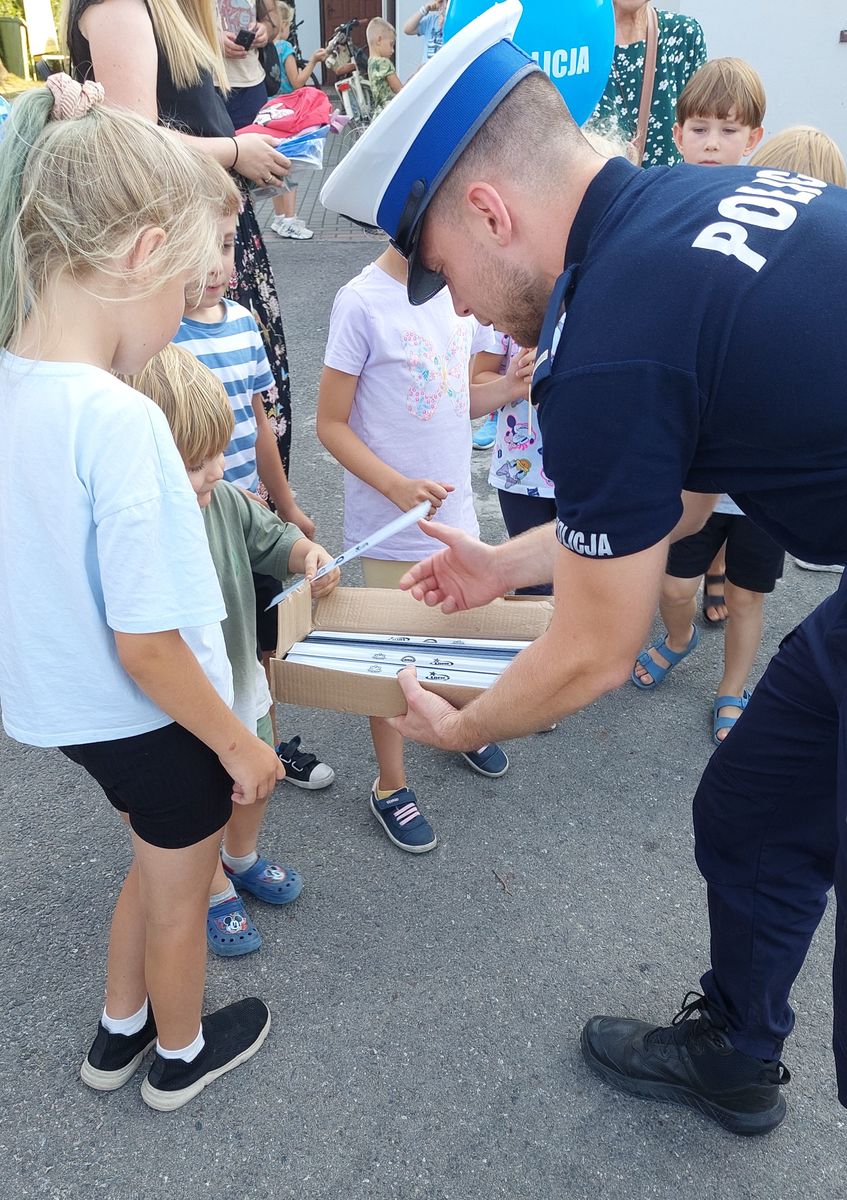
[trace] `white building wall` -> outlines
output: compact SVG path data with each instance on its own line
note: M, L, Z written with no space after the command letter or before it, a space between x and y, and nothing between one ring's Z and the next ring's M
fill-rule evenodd
M839 43L840 30L847 29L847 0L680 0L658 0L657 6L683 12L696 18L703 27L710 57L737 56L749 61L762 75L767 95L766 136L792 124L805 123L816 125L835 139L847 155L847 43Z
M295 3L296 15L296 20L304 22L298 31L300 46L304 56L308 59L309 55L321 46L321 31L320 0L299 0ZM322 80L322 69L319 65L316 72L319 80Z
M424 46L423 40L417 36L410 37L403 34L402 30L403 26L410 16L422 7L422 0L396 0L396 18L397 38L396 59L398 74L401 81L406 81L422 62Z

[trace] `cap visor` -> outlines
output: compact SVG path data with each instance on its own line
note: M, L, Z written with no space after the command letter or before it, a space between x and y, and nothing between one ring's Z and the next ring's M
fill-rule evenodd
M420 258L420 239L425 212L409 237L407 247L398 247L407 259L408 266L407 283L407 293L410 303L414 306L425 304L446 287L446 280L441 273L432 271L424 266Z

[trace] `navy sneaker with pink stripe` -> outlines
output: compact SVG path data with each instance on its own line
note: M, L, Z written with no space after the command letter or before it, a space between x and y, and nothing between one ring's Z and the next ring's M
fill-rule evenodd
M415 793L406 787L393 792L387 798L379 799L377 795L378 779L374 785L370 798L370 809L381 825L389 839L395 846L412 853L424 853L431 850L436 846L437 840L432 828L419 809Z

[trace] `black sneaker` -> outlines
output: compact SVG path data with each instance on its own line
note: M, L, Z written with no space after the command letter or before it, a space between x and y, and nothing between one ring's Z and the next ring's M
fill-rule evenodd
M335 780L335 772L329 765L320 761L315 754L305 752L300 749L301 739L298 735L284 743L280 743L275 750L286 771L285 781L299 787L311 790L318 790L328 786Z
M268 1007L258 998L246 998L227 1006L202 1019L205 1046L191 1063L178 1059L166 1059L156 1054L148 1074L141 1086L141 1098L151 1107L160 1111L172 1111L182 1106L199 1093L211 1082L245 1062L257 1052L267 1036L271 1021Z
M95 1039L80 1069L80 1075L83 1082L95 1090L110 1091L121 1087L130 1079L147 1053L156 1043L157 1032L152 1010L148 1010L146 1023L138 1033L130 1035L110 1033L100 1021Z
M746 1136L765 1134L780 1125L786 1114L786 1104L778 1089L791 1078L783 1063L756 1059L735 1049L722 1029L710 1017L704 996L690 992L670 1027L653 1027L639 1021L609 1017L592 1017L583 1030L581 1038L582 1053L589 1067L615 1088L629 1095L692 1107L733 1133Z

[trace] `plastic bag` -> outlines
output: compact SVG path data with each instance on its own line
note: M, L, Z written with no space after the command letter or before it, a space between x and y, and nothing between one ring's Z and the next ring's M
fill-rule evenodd
M283 140L275 148L290 160L292 165L292 172L304 170L322 170L323 163L324 145L328 132L327 125L306 130L290 138Z

